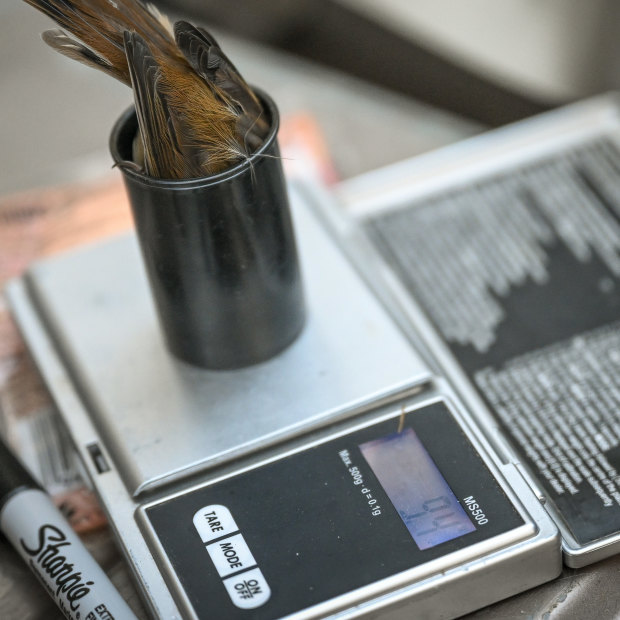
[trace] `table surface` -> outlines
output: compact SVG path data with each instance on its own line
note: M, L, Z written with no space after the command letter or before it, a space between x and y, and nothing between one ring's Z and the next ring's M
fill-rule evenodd
M0 123L0 193L93 177L111 168L106 148L109 129L120 112L131 103L131 94L124 86L52 53L40 40L37 34L51 25L23 2L0 6L0 108L3 112ZM248 80L271 93L285 116L306 110L315 118L325 137L335 168L343 179L454 142L479 132L484 128L313 64L224 37L225 48ZM566 569L560 579L468 616L476 619L507 618L611 618L620 616L620 596L617 589L620 560L613 558L581 570ZM0 539L0 618L25 620L62 618L58 610L4 539ZM85 535L85 543L141 618L146 615L108 529ZM3 382L0 368L0 391L11 388ZM0 261L7 258L0 247Z

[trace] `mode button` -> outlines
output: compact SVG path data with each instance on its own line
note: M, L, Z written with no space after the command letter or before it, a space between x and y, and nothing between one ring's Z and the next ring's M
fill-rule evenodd
M224 577L239 571L250 567L256 565L256 562L242 535L238 534L207 546L206 548L220 576Z

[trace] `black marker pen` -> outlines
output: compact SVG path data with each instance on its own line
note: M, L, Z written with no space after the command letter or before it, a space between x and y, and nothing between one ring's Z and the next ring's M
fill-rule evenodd
M30 567L68 620L136 620L136 617L101 568L92 557L49 497L38 485L0 439L0 529Z

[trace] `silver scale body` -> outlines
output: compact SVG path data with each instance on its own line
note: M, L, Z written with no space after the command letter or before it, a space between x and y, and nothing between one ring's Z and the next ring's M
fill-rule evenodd
M450 556L294 615L296 619L320 617L357 618L454 617L554 578L561 569L560 534L544 508L544 496L507 446L492 419L416 305L409 300L359 232L355 217L398 201L422 195L493 169L503 170L542 153L549 153L592 136L618 132L618 109L615 99L603 98L479 138L436 154L371 174L344 185L340 194L350 213L341 218L330 197L302 183L291 186L291 198L308 304L308 322L300 338L280 356L256 367L230 372L207 372L178 363L166 353L157 325L134 237L127 236L41 262L9 287L9 299L44 379L61 412L152 614L165 620L193 615L166 557L153 558L159 546L144 517L144 506L188 487L229 476L381 418L443 398L447 400L463 428L525 520L525 525L506 539L488 541L463 554ZM562 531L563 554L568 564L579 567L620 551L620 536L581 549Z

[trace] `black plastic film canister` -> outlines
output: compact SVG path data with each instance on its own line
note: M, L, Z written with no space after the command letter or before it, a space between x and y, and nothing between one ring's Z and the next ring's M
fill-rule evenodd
M121 169L131 205L137 234L159 320L169 349L177 357L192 364L211 369L239 368L266 360L280 352L296 338L304 325L305 312L299 264L287 193L277 141L279 118L276 106L266 94L259 94L270 117L270 131L263 145L249 159L217 175L180 181L151 178L122 164L132 157L132 143L138 129L135 109L128 109L114 126L110 141L112 156Z

